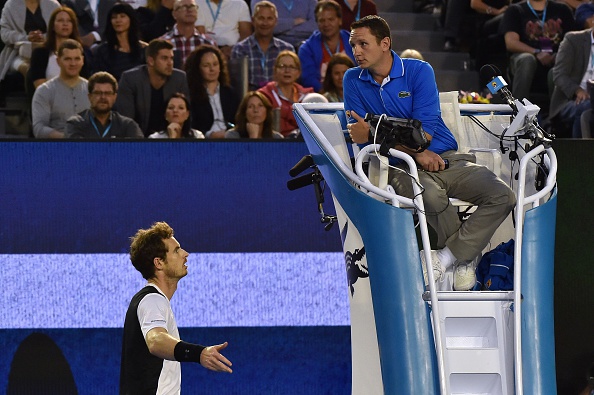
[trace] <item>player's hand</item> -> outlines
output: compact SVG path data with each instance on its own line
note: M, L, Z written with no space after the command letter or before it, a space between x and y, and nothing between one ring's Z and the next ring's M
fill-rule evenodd
M223 372L232 373L232 369L229 367L233 365L227 358L220 353L220 351L227 347L228 343L227 342L217 345L206 347L202 352L200 356L200 364L207 369L219 372Z
M445 161L437 154L429 150L424 150L424 151L414 154L415 161L420 165L423 170L433 172L439 171L445 169Z
M370 127L369 123L365 122L363 118L354 111L347 111L346 113L347 117L352 117L358 122L352 123L347 125L347 129L351 138L355 143L360 144L365 143L369 141L369 135Z

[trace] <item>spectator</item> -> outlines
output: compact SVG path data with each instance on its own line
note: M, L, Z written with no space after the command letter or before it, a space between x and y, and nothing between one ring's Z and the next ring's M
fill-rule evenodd
M571 9L574 13L579 7L580 6L584 4L589 4L590 2L590 0L559 0L560 3L564 3L571 8Z
M254 90L258 89L267 83L272 80L275 59L281 51L286 50L294 51L293 45L273 36L273 33L278 21L278 13L275 5L271 1L264 0L257 3L253 11L252 21L254 28L254 33L245 39L234 45L231 55L231 60L234 61L247 57L249 64L249 89Z
M56 0L32 0L30 3L23 0L8 0L3 7L0 19L0 37L5 46L0 53L0 82L4 79L5 75L10 71L17 71L24 76L28 73L32 46L42 46L45 39L45 34L47 30L47 23L54 9L58 8L60 5Z
M530 98L531 87L536 80L540 86L548 86L547 73L553 68L559 45L565 34L573 28L574 20L571 10L565 4L544 0L533 0L510 5L503 15L500 31L504 33L504 38L507 51L512 53L509 62L509 71L513 78L512 83L512 92L517 99Z
M323 95L327 98L329 102L343 102L343 76L348 69L355 66L352 60L348 56L343 53L337 53L332 56L328 65L324 79L322 90Z
M411 58L420 60L424 60L424 59L421 53L418 51L414 49L406 49L402 51L400 55L400 58Z
M105 41L93 49L93 61L94 71L105 71L111 74L118 80L123 72L139 65L145 64L145 53L144 49L148 44L140 39L140 32L136 15L136 11L129 5L125 3L116 3L109 11L107 18L109 22L106 27L103 37Z
M377 15L377 9L376 5L373 0L343 0L337 2L341 5L342 13L342 24L341 28L345 30L350 31L350 26L353 22L357 21L361 18L368 15Z
M169 138L174 139L187 138L204 139L205 137L201 131L191 128L190 113L190 108L188 100L184 94L180 93L176 93L168 99L165 115L165 119L167 122L167 126L166 130L154 133L148 136L152 139L164 139Z
M302 65L303 72L301 78L303 86L313 88L317 93L321 88L328 64L332 55L336 53L344 53L350 57L354 62L353 54L349 42L349 32L340 28L342 15L340 6L333 0L320 0L315 7L315 15L318 28L299 49L299 58Z
M140 7L136 10L143 40L149 42L154 39L160 37L172 29L172 28L175 23L172 13L173 5L175 0L148 0L146 6Z
M76 16L70 8L62 6L55 9L51 14L48 25L47 38L43 46L34 49L31 58L31 66L29 70L28 76L35 89L40 85L50 79L59 75L60 69L57 63L56 51L62 42L67 39L73 39L82 43L80 38ZM87 77L88 75L84 65L80 76Z
M173 68L173 47L170 42L156 38L150 42L146 50L146 56L147 64L136 67L123 73L119 83L119 92L116 102L116 109L123 115L134 119L140 126L145 136L166 129L166 124L163 116L166 105L165 100L176 92L180 92L189 95L188 85L185 72Z
M567 33L560 45L553 70L554 90L551 98L550 117L554 124L559 126L556 130L557 137L566 137L581 138L582 135L580 121L581 114L591 107L587 86L587 80L594 78L594 66L591 55L593 38L591 29ZM563 126L569 126L570 131L564 134ZM594 15L593 11L590 16Z
M248 37L252 32L252 27L249 9L247 3L243 0L197 0L197 4L202 11L198 16L197 27L200 32L212 36L225 56L226 60L230 58L232 47L240 41Z
M297 124L292 112L292 104L301 102L307 94L313 92L313 88L305 88L296 82L300 76L301 70L301 65L298 57L294 52L288 51L282 51L278 56L275 63L274 81L270 82L263 87L259 89L272 103L273 109L280 108L280 132L285 138L290 137L297 137L299 134Z
M117 80L110 74L106 72L99 72L92 75L88 81L88 96L90 104L90 109L85 110L80 113L69 118L66 125L66 130L65 137L70 138L99 139L106 138L145 138L137 123L130 118L123 116L112 110L117 94Z
M87 89L87 80L79 76L84 60L82 45L77 41L70 39L66 39L59 45L57 56L57 62L60 68L60 74L39 86L33 95L32 108L33 134L38 138L63 138L67 120L72 116L90 107Z
M575 16L576 26L577 30L588 29L594 26L594 4L590 3L585 4L581 5L576 9Z
M200 45L204 44L217 45L214 41L208 38L203 34L199 32L195 25L197 21L199 9L194 0L176 0L173 9L173 16L176 22L172 30L162 36L161 38L171 42L174 47L174 52L176 63L176 67L182 68L189 54Z
M225 138L273 139L282 139L283 135L273 130L272 107L270 102L263 93L256 91L250 91L244 97L239 106L235 119L236 126L225 133Z
M232 124L239 102L237 95L230 85L229 75L222 52L216 46L202 45L190 54L185 64L185 70L187 74L191 94L190 98L191 104L192 127L204 132L206 138L224 138L225 132Z
M69 7L74 10L78 20L79 29L83 46L90 49L94 44L102 41L101 33L104 32L108 23L108 14L117 0L62 0L62 4Z
M289 1L281 0L269 0L276 5L278 16L278 22L274 31L274 36L290 43L296 48L314 32L317 28L315 20L315 8L318 0L293 0ZM261 0L251 0L251 6L253 10L256 4Z
M510 3L518 3L520 0L470 0L470 8L479 14L478 38L476 41L476 59L479 66L500 60L503 62L507 62L506 50L503 35L499 30L502 18Z

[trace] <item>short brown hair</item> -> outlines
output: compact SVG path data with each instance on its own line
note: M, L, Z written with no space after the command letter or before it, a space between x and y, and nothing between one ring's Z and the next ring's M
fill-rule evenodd
M375 15L368 15L352 23L350 27L352 31L353 30L359 28L368 28L373 36L375 37L378 44L386 37L390 40L390 48L391 46L391 33L390 28L388 24L384 19L379 16Z
M154 277L155 273L154 258L160 258L165 261L168 248L163 241L173 237L174 233L172 228L165 222L156 222L148 229L139 229L135 235L131 237L130 254L130 259L133 265L142 275L147 280Z
M152 39L146 48L146 58L150 57L154 59L158 56L159 51L163 49L172 50L174 48L172 43L166 40L162 39Z
M254 18L261 8L268 8L274 11L275 17L278 18L278 11L275 4L270 1L266 0L262 0L255 4L252 15L252 18Z
M67 49L72 50L79 49L82 55L84 56L84 52L81 43L73 39L67 39L62 42L58 48L57 52L57 56L60 57L62 56L64 50Z
M341 7L336 1L332 0L320 0L316 5L314 11L315 19L317 23L317 19L318 13L324 10L333 10L335 11L338 18L342 19L342 9Z
M115 94L117 92L118 86L117 81L114 76L107 72L101 71L95 73L89 78L88 83L88 92L91 93L93 92L94 88L97 83L102 84L111 84Z

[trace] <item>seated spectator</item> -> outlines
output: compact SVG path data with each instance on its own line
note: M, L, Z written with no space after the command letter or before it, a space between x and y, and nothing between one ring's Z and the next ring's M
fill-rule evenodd
M343 76L348 69L355 66L352 60L348 56L343 53L335 53L331 58L326 71L322 88L322 92L329 102L343 102Z
M282 135L273 129L272 106L270 102L263 93L256 91L250 91L244 97L239 106L235 119L235 127L226 132L225 138L273 139L283 139Z
M341 28L350 32L350 25L354 22L365 16L372 15L377 15L377 9L376 5L373 0L344 0L342 1L338 1L341 7L342 11L342 24Z
M567 33L560 45L553 71L554 90L551 98L550 111L550 117L556 127L555 134L559 137L566 137L581 138L582 134L580 120L581 114L586 110L591 108L591 99L588 93L587 84L588 80L594 78L594 66L591 56L593 35L591 29ZM594 9L589 16L594 16ZM569 126L569 128L562 127Z
M301 83L306 87L312 87L317 93L321 88L328 64L332 55L336 53L344 53L350 57L353 61L355 61L349 41L350 32L341 29L341 24L342 12L338 3L333 0L320 0L315 7L315 18L319 29L313 33L299 49L299 58L302 65L303 72L301 78Z
M172 28L175 23L172 13L173 5L175 0L147 0L146 6L141 6L136 10L141 31L141 38L145 41L149 42L154 39L160 37L172 29Z
M470 0L470 8L479 14L478 37L476 41L476 60L479 67L488 63L507 63L505 43L503 38L503 34L498 31L505 12L510 4L519 2L521 0Z
M575 16L576 29L579 30L592 28L594 25L594 4L590 3L586 3L581 5L576 9Z
M422 55L420 52L414 49L407 49L403 50L399 56L401 57L399 58L411 58L420 60L424 60L424 59Z
M88 96L90 104L90 109L85 110L80 113L69 118L66 125L65 138L72 138L97 139L110 138L145 138L137 123L130 118L123 116L112 110L117 94L117 81L112 75L106 72L99 72L92 75L88 81Z
M117 0L62 0L63 5L73 9L77 17L81 39L83 46L90 49L94 44L102 41L101 33L105 31L108 21L107 15Z
M87 87L87 80L79 76L84 60L82 45L77 41L70 39L66 39L59 45L57 56L57 62L60 68L60 74L39 86L34 93L32 103L32 119L34 136L38 138L63 138L66 126L66 121L73 115L90 108Z
M297 137L299 134L297 123L292 112L292 104L301 102L307 94L313 92L313 88L305 88L296 82L300 76L301 70L301 65L298 57L294 52L288 51L282 51L276 59L275 66L274 80L258 90L265 94L272 104L273 109L280 108L280 132L285 138L290 137Z
M232 47L240 41L248 37L252 32L252 26L248 4L243 0L197 0L197 4L200 10L196 25L199 31L212 37L220 48L226 59L230 58Z
M239 102L236 92L231 88L229 76L223 54L216 46L202 45L190 54L185 64L186 71L191 94L190 99L191 105L192 127L204 132L206 138L224 138L225 132L232 124Z
M217 45L214 41L199 32L195 25L197 21L199 9L194 0L176 0L173 9L173 16L176 22L172 30L162 36L161 38L171 42L174 47L174 51L176 67L182 68L189 54L200 45L204 44Z
M43 46L33 50L31 58L31 66L28 73L28 78L35 90L40 85L50 79L59 75L60 69L57 63L56 51L62 42L67 39L72 39L81 42L78 30L78 26L76 16L70 8L61 6L55 9L52 13L49 20L48 27L47 38ZM81 72L81 76L88 77L87 67L83 66Z
M189 104L188 100L184 94L180 93L176 93L168 99L165 115L165 119L167 122L167 126L166 130L154 133L148 136L150 139L164 139L169 138L174 139L187 138L204 139L205 137L201 131L191 128Z
M548 79L547 74L553 67L560 42L568 31L573 30L574 20L571 10L565 4L544 0L531 0L530 3L524 2L510 5L503 15L500 31L504 32L504 38L507 51L512 53L509 62L509 70L512 77L512 92L514 97L521 100L525 98L530 100L531 86L548 86Z
M27 74L30 62L31 51L34 46L42 46L45 40L45 34L47 31L47 24L54 9L58 8L60 5L56 0L34 0L30 2L26 2L23 0L8 0L3 7L0 19L0 37L5 46L0 53L0 82L4 79L5 75L10 71L17 71L24 76Z
M188 83L184 72L173 67L173 45L166 40L154 39L149 44L146 50L146 58L147 64L136 67L123 73L119 82L119 93L116 100L116 110L121 114L135 120L139 125L145 136L148 136L154 132L164 130L167 126L163 117L166 106L166 99L175 93L180 92L189 95Z
M100 71L105 71L111 74L118 80L123 72L139 65L145 64L145 53L144 49L148 44L140 39L140 33L135 10L129 5L125 3L116 3L110 10L107 17L108 21L103 37L104 41L98 46L93 48L93 68L95 72Z
M258 89L267 83L272 80L275 59L281 51L286 50L294 51L293 45L273 36L274 29L277 23L278 17L276 6L270 1L264 0L257 3L253 11L252 21L254 28L254 33L234 46L231 53L231 61L238 61L243 58L248 57L248 66L249 89L254 90Z
M278 22L274 30L274 36L293 45L296 48L314 32L317 28L315 20L315 8L318 0L294 0L290 1L278 0L269 0L276 5L278 16ZM261 0L251 0L251 8L255 10L255 5Z

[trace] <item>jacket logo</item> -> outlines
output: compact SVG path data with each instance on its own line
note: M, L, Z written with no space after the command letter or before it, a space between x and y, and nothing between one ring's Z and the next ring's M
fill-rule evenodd
M401 91L398 93L398 97L401 98L406 98L411 96L411 93L406 91Z

